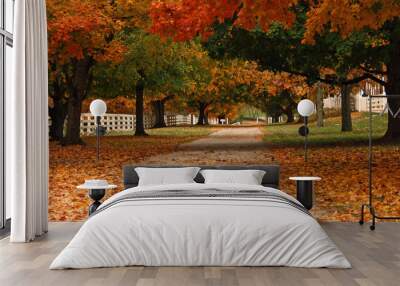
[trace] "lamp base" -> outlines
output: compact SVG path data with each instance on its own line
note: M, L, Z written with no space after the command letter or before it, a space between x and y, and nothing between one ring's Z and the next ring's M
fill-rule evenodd
M104 197L105 193L105 189L93 189L89 190L89 197L94 201L89 207L89 216L93 214L101 204L100 200Z

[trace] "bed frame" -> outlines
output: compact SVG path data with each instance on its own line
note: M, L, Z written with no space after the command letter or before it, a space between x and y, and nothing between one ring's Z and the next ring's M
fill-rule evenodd
M268 187L279 189L280 168L279 165L249 165L247 166L197 166L203 169L208 169L231 170L247 170L251 169L262 170L267 171L263 178L262 183L263 186ZM157 166L153 165L149 166L137 165L128 165L123 167L123 179L124 189L132 188L138 186L139 178L135 170L136 167L161 167L165 168L188 167L192 166ZM198 173L194 180L198 183L204 183L204 179L202 175Z

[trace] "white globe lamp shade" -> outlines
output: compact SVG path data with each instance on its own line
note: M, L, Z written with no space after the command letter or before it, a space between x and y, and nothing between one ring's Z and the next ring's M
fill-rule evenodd
M315 109L315 105L314 104L311 100L307 99L305 99L300 101L297 107L298 112L301 116L306 117L307 117L313 114Z
M97 99L93 101L92 101L90 105L90 111L93 116L102 116L106 113L107 109L106 103L103 100Z

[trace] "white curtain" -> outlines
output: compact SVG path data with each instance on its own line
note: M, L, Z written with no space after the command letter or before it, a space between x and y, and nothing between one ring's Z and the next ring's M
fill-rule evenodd
M13 93L11 97L6 99L6 166L8 170L6 178L6 186L11 188L11 231L10 242L27 242L32 240L46 232L48 228L48 81L47 58L47 30L45 0L17 0L15 4L14 56L15 62L13 77Z

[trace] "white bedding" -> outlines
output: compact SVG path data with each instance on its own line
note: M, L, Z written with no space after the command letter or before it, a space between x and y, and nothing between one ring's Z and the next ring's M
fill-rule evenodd
M107 267L135 265L158 266L278 266L351 268L350 264L314 218L290 205L252 198L199 198L156 198L122 202L111 206L88 219L68 245L51 264L49 269ZM100 208L132 192L174 190L203 190L213 188L235 190L263 190L282 195L295 201L293 198L278 190L255 185L199 184L136 187L126 190L115 195L102 204Z

